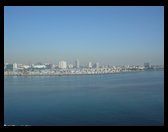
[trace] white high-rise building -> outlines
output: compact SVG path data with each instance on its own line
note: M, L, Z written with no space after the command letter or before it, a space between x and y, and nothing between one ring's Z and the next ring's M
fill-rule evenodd
M67 67L67 65L66 61L59 61L59 68L64 69L68 68Z
M80 66L78 58L75 62L75 67L78 68L79 68L79 64Z
M89 69L90 68L92 68L92 63L90 61L88 64Z
M15 62L13 65L13 70L17 70L17 64Z

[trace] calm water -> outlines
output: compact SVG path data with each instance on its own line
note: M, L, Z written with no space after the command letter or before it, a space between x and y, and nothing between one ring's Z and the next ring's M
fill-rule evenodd
M4 105L4 118L5 124L26 125L115 125L164 125L164 71L149 71L147 72L125 73L121 74L105 75L92 75L70 76L39 76L23 77L25 76L16 77L12 76L4 77L4 88L5 92Z

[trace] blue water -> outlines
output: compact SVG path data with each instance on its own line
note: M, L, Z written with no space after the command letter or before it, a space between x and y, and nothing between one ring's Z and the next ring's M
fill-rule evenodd
M4 76L4 123L8 125L12 124L17 125L87 125L109 125L113 126L130 125L164 125L164 71L145 71L147 72L124 73L120 74L98 75L57 76L28 76L30 77L22 76L17 77L15 76Z

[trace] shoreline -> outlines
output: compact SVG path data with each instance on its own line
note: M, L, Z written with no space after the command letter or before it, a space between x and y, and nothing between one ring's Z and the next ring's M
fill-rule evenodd
M32 74L34 75L30 74L17 74L19 75L15 74L7 74L5 75L4 73L4 76L59 76L57 77L62 76L77 76L81 75L79 76L84 75L103 75L116 74L131 73L139 72L150 71L165 71L162 69L158 69L160 70L142 70L128 71L115 72L111 73L88 73L74 74Z

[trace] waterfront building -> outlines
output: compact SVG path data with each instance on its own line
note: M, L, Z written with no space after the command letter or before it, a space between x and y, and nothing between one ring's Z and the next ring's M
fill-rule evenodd
M99 68L99 63L97 61L95 64L95 68Z
M6 64L6 70L14 71L13 70L13 64Z
M89 69L90 68L92 68L92 63L90 61L88 64Z
M47 66L40 64L36 64L38 65L33 65L33 68L38 69L45 69L46 67Z
M109 63L107 67L110 68L111 68L111 65Z
M7 63L5 63L4 66L4 70L5 70L7 65L9 64Z
M14 71L17 70L17 64L15 62L13 65L13 69Z
M99 68L100 67L98 62L97 62L91 67L95 68Z
M73 66L74 65L70 64L69 63L68 68L72 69L70 68L73 68Z
M65 61L59 61L59 68L64 69L68 68L67 67L67 62Z
M26 69L30 68L30 65L23 65L23 68Z
M145 64L144 62L144 67L145 69L149 69L150 67L150 63L146 62Z
M80 66L78 58L75 62L75 67L77 68L81 67Z
M46 68L48 69L52 69L53 65L51 64L45 64Z

